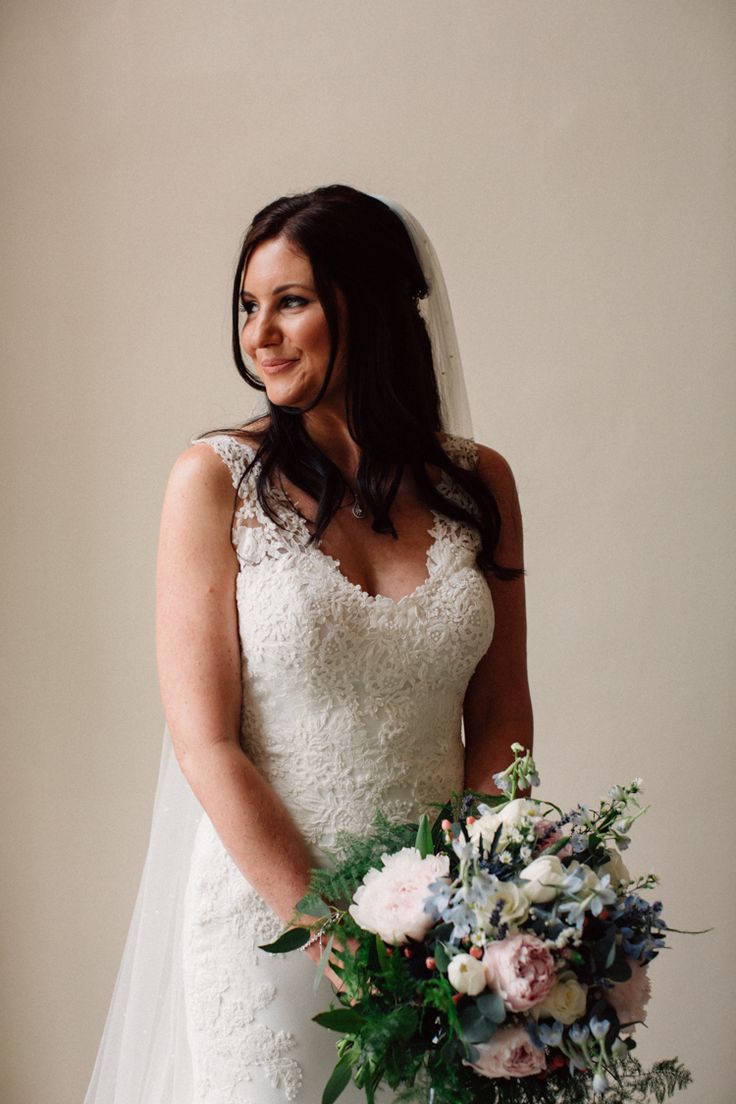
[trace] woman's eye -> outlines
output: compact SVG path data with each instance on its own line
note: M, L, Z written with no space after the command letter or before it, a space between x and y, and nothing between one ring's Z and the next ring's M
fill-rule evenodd
M294 295L287 295L280 300L279 307L287 309L299 308L306 305L309 301L302 296ZM258 309L258 304L252 300L241 300L240 305L241 313L249 317Z

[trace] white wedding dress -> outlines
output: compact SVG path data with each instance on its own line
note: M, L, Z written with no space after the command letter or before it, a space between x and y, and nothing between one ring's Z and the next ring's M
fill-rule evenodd
M269 491L279 525L264 514L255 497L255 476L252 470L242 483L231 536L240 564L236 585L243 684L242 747L284 801L320 862L320 849L332 847L338 830L369 831L377 808L391 818L415 820L463 785L462 705L468 681L492 639L494 618L489 588L475 561L480 542L476 531L435 511L425 581L400 601L368 594L341 574L340 563L309 543L307 525L281 490ZM115 1104L168 1101L174 1104L317 1104L336 1061L336 1035L311 1021L335 996L326 978L314 989L316 965L301 952L273 956L258 949L284 927L235 865L206 816L201 810L186 875L183 911L169 940L183 972L183 999L167 1015L164 1043L148 1036L163 1033L154 1016L145 1032L145 1061L157 1046L157 1087L119 1089L120 1077L98 1061L96 1102L105 1079L116 1086ZM237 485L254 452L236 438L223 434L194 440L217 450ZM471 469L478 454L472 440L444 435L444 446L456 463ZM442 492L467 505L464 493L443 474ZM365 1096L351 1085L340 1098L341 1104L360 1104ZM188 1058L186 1071L180 1068L184 1033ZM126 1060L126 1069L134 1069L144 1059ZM108 1031L126 1033L115 1021ZM146 968L157 969L153 952Z

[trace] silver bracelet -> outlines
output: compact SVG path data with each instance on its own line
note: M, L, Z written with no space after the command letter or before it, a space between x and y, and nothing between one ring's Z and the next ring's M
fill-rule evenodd
M323 928L312 933L306 943L302 945L301 950L306 952L309 948L319 942L321 944L325 933Z

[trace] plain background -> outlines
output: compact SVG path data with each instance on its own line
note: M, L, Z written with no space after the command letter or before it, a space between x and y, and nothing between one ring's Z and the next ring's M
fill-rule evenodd
M154 572L160 506L169 469L192 435L243 419L252 401L229 356L228 295L240 237L254 211L276 195L337 181L394 196L415 212L435 241L454 305L478 439L502 451L516 474L526 526L530 669L543 793L563 803L597 800L612 783L642 775L652 810L639 824L627 860L635 870L657 869L670 925L716 930L703 936L676 935L651 969L654 993L639 1053L644 1060L679 1054L697 1078L682 1101L724 1104L732 1100L733 948L733 517L729 514L734 458L734 116L736 9L729 1L553 0L275 0L119 0L6 0L2 13L3 313L4 650L3 903L2 1100L8 1104L79 1104L91 1071L143 863L163 730L154 654Z

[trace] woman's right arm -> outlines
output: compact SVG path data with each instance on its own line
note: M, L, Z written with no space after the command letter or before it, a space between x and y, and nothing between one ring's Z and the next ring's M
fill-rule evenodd
M284 922L291 920L296 904L307 890L309 866L314 863L310 850L282 801L242 750L239 739L242 687L235 587L238 563L230 538L234 489L227 468L209 445L202 443L190 447L175 461L165 490L157 563L156 635L158 671L164 711L176 757L188 782L238 868Z

